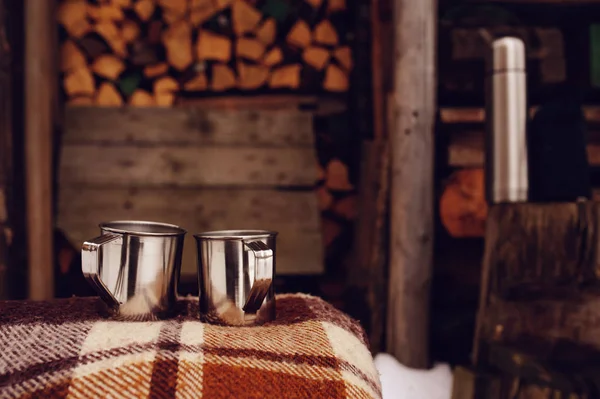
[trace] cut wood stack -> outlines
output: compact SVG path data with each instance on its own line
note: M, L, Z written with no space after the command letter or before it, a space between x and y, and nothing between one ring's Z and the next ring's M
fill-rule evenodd
M346 5L344 0L306 0L293 7L286 1L204 0L61 0L57 16L61 31L61 66L64 95L70 104L83 105L118 106L126 104L137 106L170 106L180 97L230 92L344 92L348 90L353 61L346 26Z
M319 207L322 213L322 224L324 247L327 249L332 245L344 230L343 223L347 221L352 222L356 219L358 209L357 202L357 196L353 186L350 181L347 165L337 158L333 158L323 167L319 166L316 191Z

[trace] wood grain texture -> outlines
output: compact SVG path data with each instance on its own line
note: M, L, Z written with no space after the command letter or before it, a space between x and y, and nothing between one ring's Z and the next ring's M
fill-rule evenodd
M202 109L197 107L164 109L99 109L82 107L67 109L60 167L60 193L57 223L77 244L98 234L97 225L102 221L118 219L139 219L163 221L182 225L191 234L202 231L224 229L272 229L278 231L278 274L318 274L324 270L323 247L317 198L314 192L317 164L311 114L296 110ZM184 275L195 275L195 251L191 238L184 252Z
M148 147L139 145L123 146L73 145L65 144L62 151L62 159L60 169L61 182L68 185L79 184L112 185L123 186L131 184L153 185L192 186L210 185L215 186L239 185L244 186L309 186L314 184L316 157L313 149L303 148L197 147L168 147L164 146Z
M277 247L277 273L282 274L296 273L301 274L319 273L322 269L323 255L319 214L316 210L316 197L312 191L299 192L270 189L229 189L203 188L199 189L163 187L141 188L98 188L90 187L80 188L69 187L61 189L58 211L58 227L64 229L76 245L99 234L98 223L108 220L132 219L162 221L177 224L188 230L184 251L182 274L191 275L196 273L196 251L191 235L197 232L224 229L271 229L279 232Z
M600 286L600 273L598 269L600 222L600 202L587 201L575 203L528 204L500 204L490 208L486 225L486 243L483 265L480 301L475 339L474 362L478 363L482 343L501 338L517 338L521 335L533 333L541 339L567 338L595 345L600 350L600 336L597 332L600 327L600 318L588 310L598 302L596 287ZM589 333L594 337L595 343L583 338Z
M25 5L25 122L25 149L27 200L28 235L29 257L29 298L35 300L46 300L54 297L54 282L52 236L53 217L52 219L52 139L54 118L53 114L55 99L55 81L57 74L56 63L54 57L58 49L54 39L53 31L55 27L54 12L55 5L53 0L44 1L26 0Z
M435 0L394 0L395 72L395 87L392 104L393 126L390 137L391 160L390 247L389 292L387 319L387 352L392 354L406 366L417 368L428 367L429 296L432 264L433 211L433 125L436 107L436 89L435 58L437 7Z
M373 353L378 353L384 350L384 333L386 328L385 305L387 299L386 262L386 232L388 211L389 177L389 147L387 141L379 140L363 144L358 205L360 210L358 214L354 250L355 257L351 268L348 272L348 285L356 288L364 297L359 302L364 302L368 305L366 314L359 315L362 319L368 317L368 320L363 320L364 325L368 326L367 331L369 338L370 348Z
M159 108L127 108L67 107L65 116L66 125L63 140L66 144L97 143L135 143L185 145L246 145L272 147L312 147L314 140L312 125L312 114L293 109L273 110L239 109L208 109L197 107L179 107L171 109Z
M9 253L12 232L11 227L9 201L13 170L13 139L12 112L13 108L12 99L11 69L12 63L11 47L8 41L8 8L5 0L0 0L0 300L9 298L9 271L12 267Z

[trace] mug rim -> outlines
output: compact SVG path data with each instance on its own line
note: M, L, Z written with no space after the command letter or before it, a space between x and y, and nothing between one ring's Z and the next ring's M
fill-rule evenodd
M142 220L115 220L100 223L99 226L102 231L105 231L118 234L127 234L141 236L155 236L159 237L185 235L188 231L177 225L168 223ZM153 226L166 228L172 231L153 232L151 231L136 231L133 227L137 225L143 225L152 227ZM132 228L126 228L125 226L128 226Z
M194 234L194 238L198 239L211 240L235 240L256 239L274 237L278 235L277 231L268 230L252 229L239 229L235 230L216 230L203 232Z

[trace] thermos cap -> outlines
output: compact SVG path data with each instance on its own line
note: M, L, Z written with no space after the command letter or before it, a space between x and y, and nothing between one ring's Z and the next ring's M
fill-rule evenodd
M525 47L523 41L515 37L504 37L493 41L492 48L493 72L497 72L513 70L518 70L525 71L526 66L525 53Z

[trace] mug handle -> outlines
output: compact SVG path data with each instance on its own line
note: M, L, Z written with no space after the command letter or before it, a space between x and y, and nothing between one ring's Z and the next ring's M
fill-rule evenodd
M273 251L263 241L255 241L245 243L246 248L253 252L255 262L254 267L255 276L254 281L243 308L244 312L252 313L256 313L260 308L271 287L273 279Z
M116 307L120 305L119 301L115 297L101 280L98 274L102 260L102 246L121 238L121 235L109 233L105 234L84 242L82 246L82 271L86 279L102 299L111 307Z

